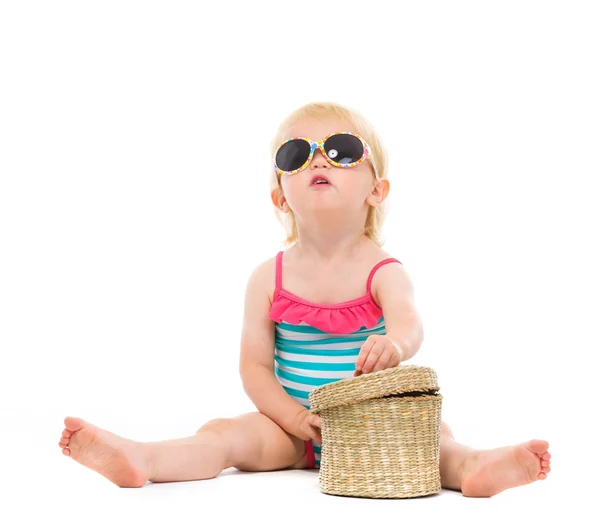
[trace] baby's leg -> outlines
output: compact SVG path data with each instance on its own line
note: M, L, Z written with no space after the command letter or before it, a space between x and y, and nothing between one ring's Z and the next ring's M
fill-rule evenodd
M59 444L64 454L99 473L121 487L140 487L148 481L158 482L199 480L213 478L226 468L235 467L241 470L262 471L304 467L306 462L304 441L287 433L269 418L261 413L255 412L236 417L211 420L200 428L194 436L179 439L148 443L131 441L94 426L78 418L66 418L64 431Z

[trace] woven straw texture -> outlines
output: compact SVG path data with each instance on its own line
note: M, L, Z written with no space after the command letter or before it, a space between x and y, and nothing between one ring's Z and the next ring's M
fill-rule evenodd
M431 368L409 365L342 380L316 388L308 395L312 412L320 414L321 420L322 450L319 476L320 490L328 494L376 498L407 498L427 495L439 492L441 488L439 465L442 396L435 391L439 390L436 373Z

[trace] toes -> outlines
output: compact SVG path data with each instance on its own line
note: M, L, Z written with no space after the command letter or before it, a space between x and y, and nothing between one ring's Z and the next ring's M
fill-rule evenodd
M64 421L65 426L69 431L74 432L81 429L85 424L84 420L80 418L68 417L66 417Z
M550 463L549 461L541 461L541 466L544 467L549 467Z
M62 451L63 455L68 456L70 456L70 450L67 448L63 448Z
M545 452L547 453L542 454L541 459L545 460L549 460L551 458L551 454L549 452Z
M72 431L65 428L62 433L62 436L65 437L70 438L73 433Z
M61 439L59 443L63 444L65 446L69 443L70 439L64 437L62 438Z
M540 440L532 440L526 445L529 450L533 452L539 456L547 452L549 445L548 441Z
M539 481L540 480L542 480L546 479L547 475L543 472L541 472L538 476Z

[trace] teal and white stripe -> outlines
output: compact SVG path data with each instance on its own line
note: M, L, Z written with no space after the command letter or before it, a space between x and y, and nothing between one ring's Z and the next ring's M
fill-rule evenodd
M276 323L275 344L275 373L279 382L291 397L306 408L310 408L308 397L309 392L316 387L354 376L355 366L360 350L365 340L372 334L382 335L386 333L383 316L377 325L369 329L364 328L349 334L331 334L315 328L303 322L297 326L283 322ZM314 443L316 466L320 466L321 447Z

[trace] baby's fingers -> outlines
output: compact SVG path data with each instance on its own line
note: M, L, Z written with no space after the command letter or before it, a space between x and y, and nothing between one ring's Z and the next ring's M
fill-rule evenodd
M391 360L393 356L392 352L384 351L376 363L375 363L372 372L376 372L387 369Z
M365 342L361 348L360 352L355 365L356 372L358 372L358 376L362 372L366 361L369 355L371 350L374 345L376 340L373 336L369 336L369 338ZM355 372L355 376L357 375Z
M313 428L312 432L311 437L314 441L320 445L321 445L321 432Z
M374 367L381 357L385 350L385 346L380 342L378 342L373 345L361 369L362 373L371 373Z

